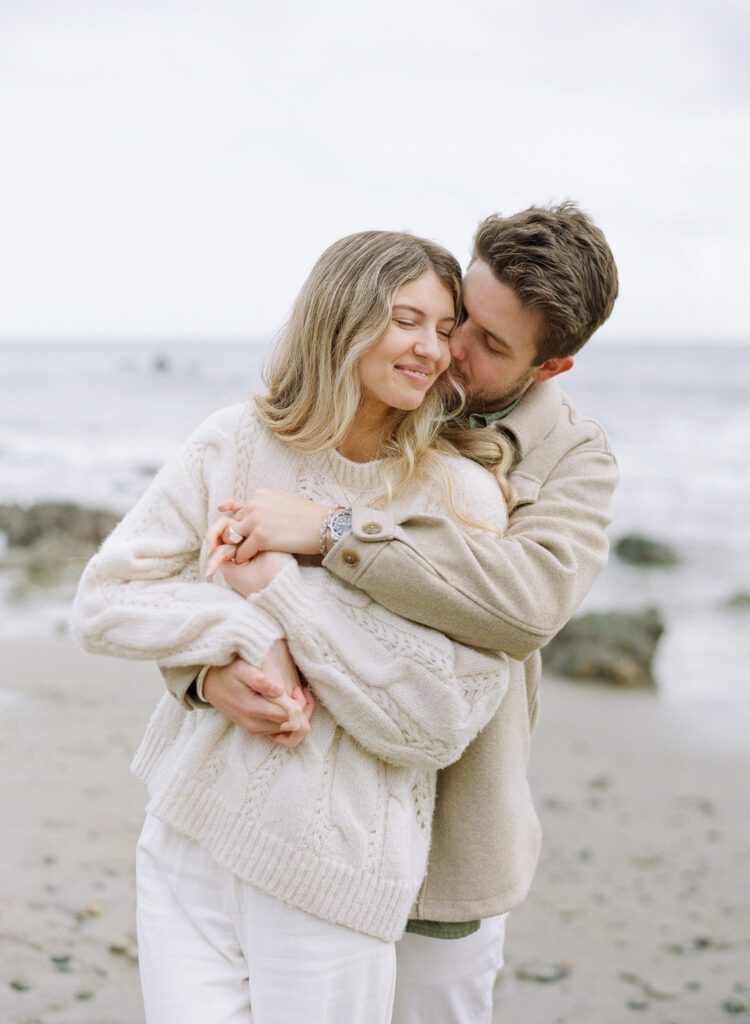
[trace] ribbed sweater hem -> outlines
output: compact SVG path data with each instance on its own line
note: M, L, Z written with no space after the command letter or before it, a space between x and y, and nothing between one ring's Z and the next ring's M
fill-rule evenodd
M420 880L408 884L401 880L375 878L349 866L318 856L306 849L292 845L248 822L226 807L200 784L180 779L156 793L150 792L149 813L199 844L222 866L259 889L289 905L318 917L390 942L399 939L404 931ZM151 744L144 741L131 766L131 770L148 788L151 774L166 751L158 741Z

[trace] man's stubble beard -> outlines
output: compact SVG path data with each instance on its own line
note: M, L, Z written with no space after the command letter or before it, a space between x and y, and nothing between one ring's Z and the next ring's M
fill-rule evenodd
M466 402L466 409L469 414L487 414L502 411L525 392L533 382L533 369L529 369L522 376L501 392L471 391L467 389ZM460 383L465 387L463 380L459 375Z

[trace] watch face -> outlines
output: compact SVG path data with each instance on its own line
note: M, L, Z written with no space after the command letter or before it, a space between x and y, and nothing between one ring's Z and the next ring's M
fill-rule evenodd
M338 540L351 531L352 517L351 512L346 511L338 514L331 520L330 529L331 535Z

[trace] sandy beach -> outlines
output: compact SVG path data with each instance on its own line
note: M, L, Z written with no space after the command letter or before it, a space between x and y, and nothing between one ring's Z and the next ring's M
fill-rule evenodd
M724 1021L750 1022L750 793L747 761L736 751L695 747L651 693L618 691L549 679L544 682L542 717L534 736L532 783L545 832L544 854L530 898L508 921L507 966L497 986L495 1024L615 1024L639 1020L655 1024L707 1024ZM93 657L76 649L69 641L5 640L0 655L0 808L4 824L2 889L0 893L0 1021L4 1024L141 1024L133 901L133 853L144 804L144 791L129 775L127 764L162 687L154 666Z

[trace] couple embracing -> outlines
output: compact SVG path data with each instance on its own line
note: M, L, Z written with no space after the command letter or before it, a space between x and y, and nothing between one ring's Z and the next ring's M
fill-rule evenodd
M617 292L617 271L605 237L586 215L570 203L482 221L467 273L437 244L406 234L372 231L346 237L325 250L304 285L270 359L264 394L210 416L163 469L85 569L73 611L76 635L93 652L159 661L169 689L152 716L132 767L150 794L136 862L139 957L147 1024L470 1024L492 1020L492 987L502 964L505 916L525 898L535 869L541 837L526 778L530 730L536 717L541 648L572 615L606 560L610 500L618 473L606 437L597 423L581 418L553 379L573 367L573 356L610 314Z

